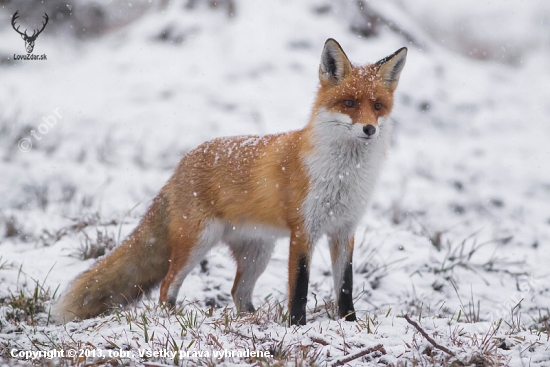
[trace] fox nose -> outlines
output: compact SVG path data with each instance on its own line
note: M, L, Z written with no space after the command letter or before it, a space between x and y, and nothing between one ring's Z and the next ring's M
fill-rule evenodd
M363 129L364 133L368 136L371 136L375 134L376 132L376 127L372 125L369 124L363 127Z

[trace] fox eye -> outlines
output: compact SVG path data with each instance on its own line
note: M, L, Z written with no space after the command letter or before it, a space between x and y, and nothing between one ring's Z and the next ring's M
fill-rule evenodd
M374 109L376 110L380 110L382 108L382 104L378 102L374 103Z
M354 100L344 100L344 102L343 102L346 107L351 108L355 107L356 103Z

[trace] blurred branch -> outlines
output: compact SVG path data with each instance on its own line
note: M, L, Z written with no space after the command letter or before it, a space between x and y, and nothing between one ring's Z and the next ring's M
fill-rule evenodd
M356 32L366 37L370 37L377 34L378 25L385 25L392 31L404 37L409 44L426 49L426 44L419 41L417 37L416 37L397 23L389 19L380 13L376 11L368 4L362 0L356 0L356 3L362 17L367 22L363 27L357 26L352 26L352 31Z
M236 8L235 4L233 0L186 0L184 6L188 9L193 9L197 7L199 3L206 4L209 8L214 9L221 8L225 8L228 17L234 17L235 15Z

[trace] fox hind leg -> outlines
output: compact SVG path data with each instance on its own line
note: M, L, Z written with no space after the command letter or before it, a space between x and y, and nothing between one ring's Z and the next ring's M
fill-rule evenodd
M160 292L160 303L168 304L171 308L175 306L179 290L185 278L191 271L221 239L223 231L223 225L214 221L204 226L201 232L195 235L187 233L178 236L177 244L172 247L169 269L167 274L162 282Z
M248 239L240 240L232 239L227 242L237 263L237 271L231 293L235 304L239 312L254 312L255 310L252 301L253 290L257 280L261 274L265 271L274 249L275 240L265 239Z

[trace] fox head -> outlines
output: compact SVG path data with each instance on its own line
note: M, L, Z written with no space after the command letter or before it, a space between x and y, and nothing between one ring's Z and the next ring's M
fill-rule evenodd
M339 44L333 39L327 39L323 49L319 71L320 85L313 111L312 121L314 125L320 125L333 128L324 131L331 134L335 134L339 138L344 137L367 141L378 137L385 120L393 107L393 94L398 84L400 73L404 66L408 48L403 48L373 64L362 66L353 66Z

